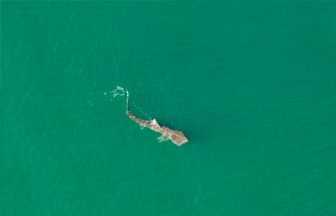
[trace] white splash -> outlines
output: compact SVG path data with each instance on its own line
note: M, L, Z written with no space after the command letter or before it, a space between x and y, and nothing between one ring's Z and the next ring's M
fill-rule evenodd
M126 91L123 87L117 86L114 90L110 90L106 91L103 93L107 99L110 99L108 100L112 101L112 99L116 97L119 96L125 96L127 91L127 89ZM113 98L112 97L113 95Z
M113 97L121 96L125 96L127 90L126 90L123 88L119 86L117 86L116 89L115 89L112 91L111 92L113 95Z

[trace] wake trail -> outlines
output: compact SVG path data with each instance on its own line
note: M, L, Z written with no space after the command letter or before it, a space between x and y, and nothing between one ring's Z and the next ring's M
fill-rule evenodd
M117 87L113 90L104 92L105 97L106 96L110 95L114 97L113 98L126 96L126 114L127 114L129 110L129 106L131 105L133 109L134 107L136 111L140 113L144 116L149 119L153 119L153 117L147 113L145 112L138 106L132 102L129 102L129 91L127 89L120 86L115 86Z

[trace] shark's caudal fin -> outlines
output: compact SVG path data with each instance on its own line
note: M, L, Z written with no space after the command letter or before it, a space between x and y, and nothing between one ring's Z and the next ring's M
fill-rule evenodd
M127 89L126 91L126 116L128 114L129 108L129 93Z
M115 89L111 92L113 93L113 97L121 96L125 96L126 94L126 115L128 114L129 110L129 94L128 90L122 87L118 86L117 85L116 89Z

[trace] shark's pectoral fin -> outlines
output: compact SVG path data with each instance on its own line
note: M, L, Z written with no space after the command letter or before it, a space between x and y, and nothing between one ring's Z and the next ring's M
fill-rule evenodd
M169 138L164 135L161 136L156 139L160 142L163 142L168 140Z
M140 128L140 129L144 129L146 127L142 124L139 124Z

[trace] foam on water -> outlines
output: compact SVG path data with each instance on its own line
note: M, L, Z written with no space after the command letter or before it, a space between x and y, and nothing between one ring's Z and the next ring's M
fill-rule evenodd
M104 94L111 102L114 98L119 97L127 96L128 90L125 88L120 86L116 86L114 90L105 91ZM140 113L145 117L148 119L153 119L153 117L147 113L143 111L140 107L132 102L129 102L130 105L132 105L132 110L136 109L136 112Z

